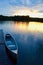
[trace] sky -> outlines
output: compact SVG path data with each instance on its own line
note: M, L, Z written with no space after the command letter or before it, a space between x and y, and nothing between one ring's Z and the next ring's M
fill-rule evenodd
M43 0L0 0L0 15L5 15L9 16L14 15L29 15L33 17L40 17L38 16L43 17Z

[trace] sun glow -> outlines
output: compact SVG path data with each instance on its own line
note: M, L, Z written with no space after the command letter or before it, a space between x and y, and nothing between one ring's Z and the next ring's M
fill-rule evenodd
M15 7L15 9L12 13L13 17L14 15L18 16L17 15L23 16L22 15L24 16L29 15L27 16L34 17L43 18L43 13L41 13L37 10L35 10L31 8L31 9L27 7L17 7L19 8Z
M35 17L36 15L37 12L38 14L37 10L25 9L18 9L20 10L16 10L14 14L13 12L13 15L21 15L19 16L25 15L23 16L28 15L31 17Z

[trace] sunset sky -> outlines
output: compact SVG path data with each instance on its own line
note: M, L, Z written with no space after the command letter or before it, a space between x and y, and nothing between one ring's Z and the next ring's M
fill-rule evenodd
M29 15L33 17L43 17L43 0L0 0L0 15L9 15L7 16L14 15Z

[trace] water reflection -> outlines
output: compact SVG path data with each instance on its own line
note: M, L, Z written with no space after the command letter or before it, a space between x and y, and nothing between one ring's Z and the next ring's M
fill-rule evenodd
M30 32L28 31L33 32L43 32L43 23L37 22L17 22L16 21L15 26L14 28L14 22L13 25L13 30L15 28L15 30L21 31L24 32L22 31L26 32Z
M0 30L1 28L5 30L6 29L10 30L9 29L11 30L9 31L13 30L11 31L20 32L39 32L43 33L43 23L37 22L18 22L6 21L5 22L4 21L0 22Z
M29 25L29 29L30 31L34 31L37 32L35 31L39 32L43 32L43 23L37 22L30 22Z
M27 22L29 23L25 22L15 22L11 21L7 21L2 23L0 21L0 29L3 29L5 34L8 33L10 33L13 37L14 38L15 38L18 45L18 48L19 52L18 50L19 55L18 60L18 64L16 65L43 65L43 23L37 22Z

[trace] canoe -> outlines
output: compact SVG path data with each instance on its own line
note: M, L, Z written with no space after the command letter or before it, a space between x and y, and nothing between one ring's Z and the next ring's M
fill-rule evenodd
M11 59L16 60L17 60L18 54L18 47L16 42L14 38L13 40L13 38L10 34L6 34L5 39L5 47L8 54Z

